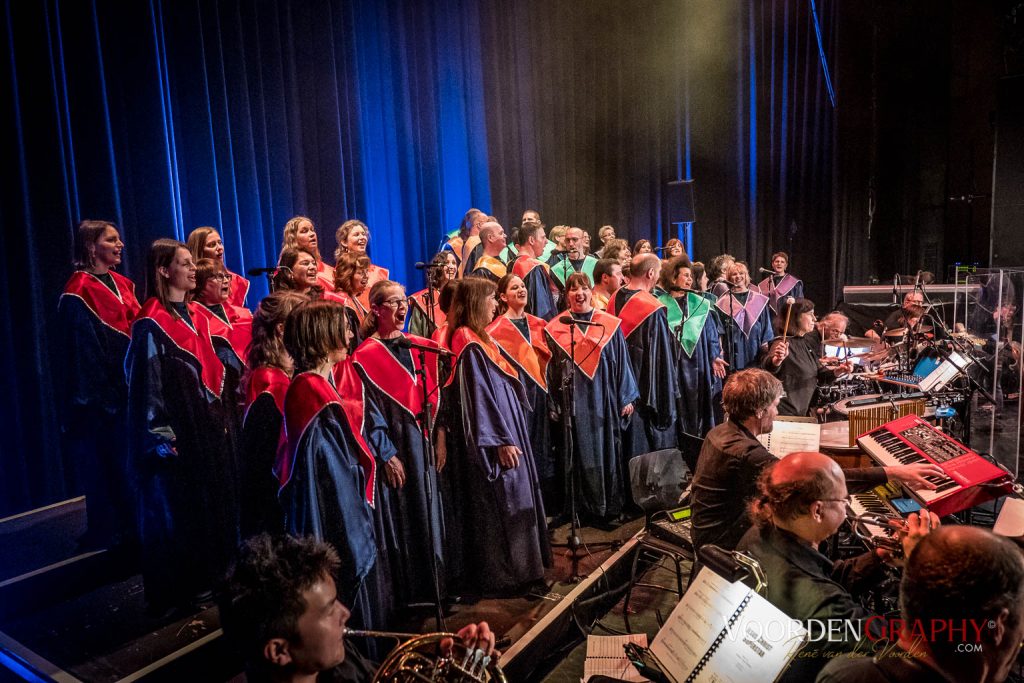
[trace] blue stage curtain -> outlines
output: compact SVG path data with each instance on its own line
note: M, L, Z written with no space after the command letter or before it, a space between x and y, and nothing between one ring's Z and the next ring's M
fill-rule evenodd
M0 338L0 411L4 416L0 487L0 515L56 500L77 491L62 462L59 439L60 377L54 375L56 302L70 271L73 228L82 218L114 220L127 246L122 272L142 285L145 252L154 238L171 236L183 240L195 226L213 225L225 241L227 266L236 272L275 263L285 221L296 213L310 216L318 228L323 257L333 263L334 231L347 218L361 218L371 227L370 257L391 270L392 278L418 289L422 276L411 264L429 258L469 206L490 210L477 3L470 0L432 2L314 1L91 0L22 2L5 0L1 20L6 45L0 66L0 169L6 180L0 188L3 329ZM256 277L248 300L252 307L266 292L265 283Z

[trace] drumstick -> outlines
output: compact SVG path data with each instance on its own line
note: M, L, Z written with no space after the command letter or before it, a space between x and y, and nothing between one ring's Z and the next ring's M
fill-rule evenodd
M782 337L785 341L788 331L793 304L794 305L796 300L792 297L787 297L783 300L787 307L787 311L786 316L784 329Z

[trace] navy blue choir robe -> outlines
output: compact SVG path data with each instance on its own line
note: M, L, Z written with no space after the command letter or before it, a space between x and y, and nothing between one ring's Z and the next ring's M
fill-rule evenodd
M591 255L586 255L581 259L568 259L568 252L559 252L552 255L547 263L550 267L550 275L553 281L560 290L564 290L566 281L572 273L585 273L594 285L594 269L597 263L598 259Z
M285 426L287 443L275 468L280 483L279 500L285 516L285 530L294 536L310 535L331 543L338 552L341 562L337 578L339 599L352 609L354 622L368 628L385 627L393 606L386 554L379 552L379 538L386 535L385 529L376 528L375 507L380 505L375 459L363 433L362 395L347 391L344 398L329 380L314 372L303 372L292 380L285 397ZM332 380L336 382L340 374L336 366Z
M526 392L528 428L546 514L555 515L562 509L564 482L559 460L554 453L551 435L551 421L549 415L549 400L546 378L546 370L551 354L543 334L545 321L538 317L527 314L523 319L513 320L505 316L498 316L486 330L504 355L514 366Z
M688 463L695 464L699 447L695 439L703 439L707 432L717 424L715 408L721 399L722 381L713 374L713 361L721 355L718 330L712 310L714 306L711 301L697 293L689 292L679 298L666 294L658 298L666 305L670 327L677 344L677 373L680 387L678 428L681 448Z
M252 370L246 384L246 403L242 425L240 456L240 530L242 539L264 532L273 534L284 532L284 515L277 497L279 483L273 472L284 437L283 421L285 396L291 379L283 369L263 365Z
M351 359L362 380L364 400L381 414L382 418L370 439L371 449L378 443L386 446L377 455L383 463L394 454L402 462L406 475L406 483L399 489L390 488L383 473L378 475L379 487L382 492L380 505L390 531L387 545L396 605L434 601L435 596L430 562L436 560L442 599L444 595L444 523L436 468L428 463L423 443L424 435L417 418L423 411L421 370L425 370L432 420L436 419L439 406L438 385L439 355L427 353L425 366L421 365L420 354L409 349L393 348L389 342L372 337L364 341ZM439 348L437 344L426 338L407 335L414 343Z
M113 290L98 276L79 270L67 282L59 301L58 312L62 334L61 357L63 363L60 386L65 390L62 399L62 433L66 453L78 484L86 495L88 523L88 547L101 547L120 542L134 535L134 511L127 467L126 414L128 391L124 370L124 362L130 339L130 324L141 308L134 294L134 284L127 278L111 271L103 280L114 285Z
M526 395L515 370L501 355L495 344L482 339L464 327L455 331L450 341L451 349L456 355L452 376L445 390L443 423L447 433L448 463L457 529L459 571L465 588L487 595L504 595L521 590L530 583L543 578L545 568L551 561L544 508L532 451L526 411ZM522 452L518 467L506 470L499 462L496 449L501 446L515 446Z
M506 265L499 258L483 254L475 261L475 266L471 273L474 276L486 278L496 283L507 274L508 270Z
M198 593L212 588L221 578L238 545L236 485L237 478L226 432L226 419L220 399L224 383L224 369L213 348L207 318L191 303L185 309L192 324L167 311L154 297L146 302L132 326L132 338L126 361L129 389L128 413L131 463L137 483L138 527L142 548L144 585L148 604L155 609L184 605Z
M550 277L549 266L535 258L521 253L511 266L511 272L523 280L528 292L527 304L525 309L526 313L548 321L558 314L554 296L555 289Z
M476 268L476 263L483 255L483 246L478 235L472 235L466 239L463 249L463 256L459 266L459 270L460 276L465 276L471 274Z
M759 352L774 338L769 305L767 297L754 289L744 292L731 295L727 292L718 299L716 306L719 310L719 331L726 358L732 372L757 365Z
M249 325L246 330L235 330L223 305L209 307L201 303L196 307L200 313L207 317L214 348L225 370L224 379L224 386L221 397L227 423L229 437L236 462L238 457L237 448L241 438L243 409L245 404L245 397L242 385L242 378L246 369L245 361L248 343L251 339L251 315L248 321Z
M679 387L677 377L676 346L668 326L666 306L648 291L620 288L611 296L607 312L620 318L622 322L620 329L625 338L633 371L640 393L633 419L625 437L626 441L625 452L627 458L659 450L676 447L678 443L677 423L678 419Z
M554 405L563 413L563 379L567 372L572 372L572 389L575 405L572 434L572 456L577 474L567 481L567 486L577 485L577 510L592 517L601 519L614 517L622 511L628 483L628 465L623 450L623 434L631 418L619 416L624 407L636 401L640 396L632 369L624 336L619 328L621 321L614 316L598 311L571 316L601 324L575 329L575 363L570 363L570 326L555 318L545 326L545 336L553 357L547 367L547 382ZM556 440L561 434L562 428L560 423L554 427ZM566 452L563 443L559 451Z

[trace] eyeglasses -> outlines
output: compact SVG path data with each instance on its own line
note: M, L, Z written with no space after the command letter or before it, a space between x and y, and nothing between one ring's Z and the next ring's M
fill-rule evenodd
M381 305L398 308L409 305L408 298L393 298L381 302Z
M219 273L211 276L210 280L211 279L227 281L230 281L232 276L227 273Z
M845 498L835 499L818 499L822 502L840 502L848 505L852 504L852 496L848 494Z

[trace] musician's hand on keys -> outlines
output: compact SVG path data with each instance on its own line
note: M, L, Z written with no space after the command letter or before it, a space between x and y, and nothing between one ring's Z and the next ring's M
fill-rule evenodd
M904 558L909 558L911 553L921 539L932 531L938 528L941 524L938 516L926 510L922 510L918 513L912 513L906 518L907 526L907 531L901 540L904 553Z
M522 453L518 447L510 445L508 446L502 446L498 447L498 458L501 465L507 469L513 469L519 466L519 457Z
M388 483L392 488L400 488L405 484L406 478L406 474L403 465L396 455L385 463L385 472Z
M785 340L780 340L771 342L771 349L769 353L769 359L772 364L777 367L781 365L789 354L789 342Z
M501 655L495 648L495 636L486 621L474 624L470 624L459 630L456 634L463 643L468 651L480 649L484 655L493 658ZM451 653L454 643L452 638L444 638L439 645L443 654L447 655Z
M914 490L921 489L933 490L937 488L935 484L925 479L926 476L945 477L945 473L939 466L932 463L919 463L907 465L883 467L889 480L895 481Z

